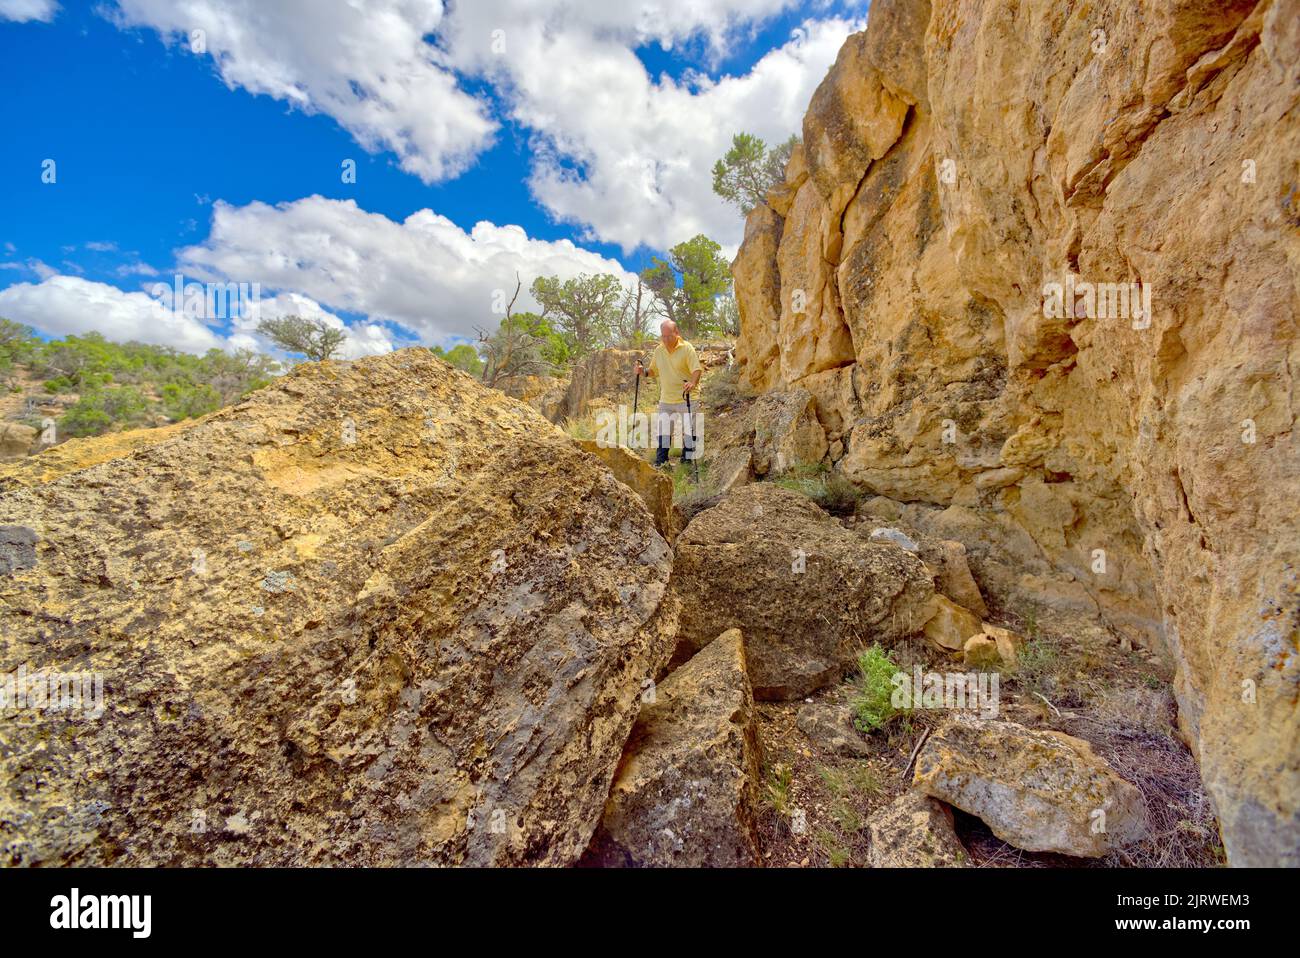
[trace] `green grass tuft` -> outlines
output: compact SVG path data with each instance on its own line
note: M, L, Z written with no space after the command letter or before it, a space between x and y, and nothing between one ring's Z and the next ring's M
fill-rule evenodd
M779 815L788 816L791 810L790 799L790 789L793 777L793 770L789 765L779 764L769 770L765 785L766 798Z
M809 464L800 463L770 481L777 485L805 495L830 514L838 516L853 516L860 497L858 489L840 474L832 471L825 463Z

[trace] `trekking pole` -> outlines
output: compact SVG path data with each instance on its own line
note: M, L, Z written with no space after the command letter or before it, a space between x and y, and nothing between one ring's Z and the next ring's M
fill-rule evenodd
M636 418L639 413L639 383L641 376L640 370L644 367L639 356L636 367L637 370L635 379L634 394L634 403L631 417L628 424L629 436L636 427ZM636 454L641 455L641 453Z
M688 421L691 438L691 456L694 467L694 472L695 482L698 487L699 483L699 468L698 449L696 445L696 441L689 389L684 390L688 413ZM686 386L688 382L684 381L682 385Z

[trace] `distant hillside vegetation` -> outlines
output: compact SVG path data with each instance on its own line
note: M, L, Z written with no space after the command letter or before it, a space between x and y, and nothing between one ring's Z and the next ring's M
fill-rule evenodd
M28 327L0 318L0 421L20 422L40 430L52 419L56 425L58 440L97 435L125 428L160 425L207 414L270 382L282 368L275 359L252 350L227 352L215 348L200 356L136 342L114 343L95 333L43 342Z

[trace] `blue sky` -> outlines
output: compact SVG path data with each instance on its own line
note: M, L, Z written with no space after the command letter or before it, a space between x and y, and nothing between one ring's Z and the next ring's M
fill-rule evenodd
M248 0L199 0L200 44L163 0L94 3L0 0L0 74L6 147L0 154L0 313L54 335L100 328L115 338L132 336L189 348L261 344L255 333L209 317L201 329L156 324L133 295L180 270L188 279L260 282L263 296L287 294L279 306L335 318L357 331L350 350L357 355L411 342L454 342L492 319L485 298L518 271L526 284L537 274L636 270L668 245L703 231L734 250L741 220L707 191L708 165L739 128L776 138L795 131L808 97L862 10L858 6L786 5L777 0L721 0L717 9L669 26L584 21L565 8L526 31L508 6L461 24L432 8L425 22L384 27L349 19L349 8L320 0L309 14L266 15ZM479 43L500 22L504 56L491 61ZM242 15L260 48L221 30ZM397 17L413 6L400 0L371 0ZM636 166L657 171L629 188L625 170ZM341 163L356 161L356 183L342 182ZM54 159L56 183L42 183L42 162ZM321 39L313 52L310 33L319 18ZM584 74L605 79L584 89ZM334 20L314 14L335 5ZM302 0L265 0L266 7Z

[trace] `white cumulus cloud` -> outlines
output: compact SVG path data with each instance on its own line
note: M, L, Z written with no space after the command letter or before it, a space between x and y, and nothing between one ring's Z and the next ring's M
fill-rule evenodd
M187 352L201 352L224 345L222 339L202 323L183 313L164 308L157 299L142 292L126 292L114 286L67 275L52 275L36 284L24 282L0 290L0 315L25 324L52 336L98 332L113 341L136 341L173 347Z
M443 25L443 4L429 0L198 0L120 0L112 16L121 27L149 27L196 54L211 57L225 84L285 101L304 110L333 116L366 150L387 149L398 155L402 168L430 183L456 174L490 144L496 125L484 104L459 86L455 74L446 67L444 53L424 39Z
M480 222L467 232L448 219L425 208L399 222L362 209L353 201L312 196L275 206L257 202L238 207L219 201L214 204L211 232L205 242L179 251L179 262L188 279L258 283L266 290L292 290L332 309L366 315L371 321L398 323L426 343L443 343L454 337L473 338L476 327L494 328L501 317L495 310L514 292L517 272L523 285L516 311L537 308L526 290L535 276L609 272L630 280L620 263L578 247L566 240L544 241L529 237L521 227Z
M0 0L0 19L22 22L33 21L49 22L53 19L59 8L58 3L53 0Z
M835 19L809 23L784 45L767 53L748 74L684 83L665 77L653 81L630 51L623 56L606 40L567 33L537 40L520 53L513 100L516 119L537 131L543 147L535 153L531 187L538 200L556 217L584 226L586 235L630 249L642 244L661 250L703 232L734 252L744 233L740 214L712 193L712 164L730 147L732 135L745 130L775 145L801 130L802 117L816 87L855 24ZM599 63L601 71L593 84L587 68L565 78L547 74L545 63Z
M798 131L806 105L847 35L863 22L829 13L829 2L804 4L814 14L790 38L740 76L651 77L635 51L650 44L687 49L703 68L719 64L736 42L795 4L795 0L643 0L634 4L599 0L476 0L446 5L433 0L120 0L113 16L120 25L149 27L212 58L224 82L332 116L368 150L392 150L403 168L429 182L456 175L489 146L498 122L507 117L530 134L532 194L554 218L579 225L582 235L631 249L642 245L661 250L702 231L733 251L744 225L711 191L711 167L738 131L752 132L774 143ZM482 82L494 92L495 103L466 91L466 80ZM865 14L866 3L846 6Z

